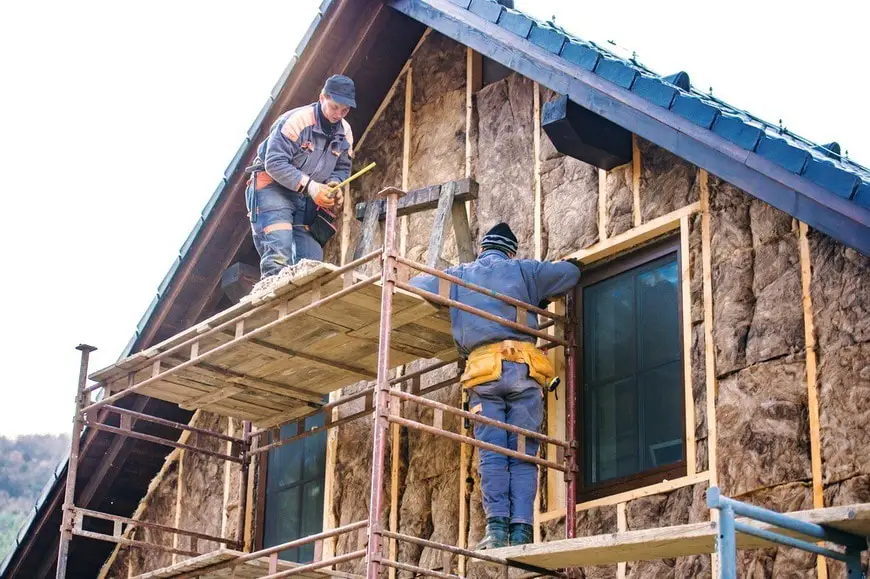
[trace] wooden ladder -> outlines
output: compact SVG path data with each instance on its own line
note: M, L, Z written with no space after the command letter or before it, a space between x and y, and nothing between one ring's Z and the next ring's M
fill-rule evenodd
M458 250L460 262L472 262L476 256L467 213L464 202L478 198L478 187L476 182L470 179L463 179L411 191L398 202L397 216L410 215L424 210L436 209L434 221L429 241L427 266L435 268L447 265L442 256L447 229L452 224ZM356 218L362 221L362 232L353 255L354 260L371 251L379 221L385 220L385 200L378 200L373 202L361 202L356 205Z

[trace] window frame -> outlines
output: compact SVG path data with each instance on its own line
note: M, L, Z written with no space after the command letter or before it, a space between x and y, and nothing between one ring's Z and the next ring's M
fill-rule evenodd
M576 403L575 439L579 442L577 448L577 502L588 501L640 488L661 482L687 476L686 452L687 448L686 415L686 404L680 404L680 423L682 434L682 459L677 462L593 484L585 484L583 435L584 431L584 393L583 305L583 290L587 287L675 253L678 273L677 297L680 355L680 385L684 390L686 382L684 358L684 345L683 316L688 314L683 311L682 286L683 258L679 234L670 234L600 263L587 266L574 290L577 326L576 338L578 362L575 366L575 382L578 388Z

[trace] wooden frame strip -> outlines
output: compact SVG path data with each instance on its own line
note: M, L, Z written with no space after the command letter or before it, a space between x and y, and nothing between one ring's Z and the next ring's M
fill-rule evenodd
M229 515L231 478L232 474L231 464L228 461L224 463L224 482L222 511L221 532L221 536L225 538L229 520ZM229 416L228 421L227 432L232 437L235 433L235 423L233 418ZM233 447L233 443L227 441L226 446L226 454L232 454Z
M533 115L534 119L533 138L533 152L534 158L533 163L534 205L534 257L537 261L542 259L542 215L543 211L541 177L541 164L540 160L541 148L541 119L540 86L536 81L533 87Z
M616 504L617 512L617 532L626 532L628 529L627 525L626 506L626 502L621 502ZM622 561L617 564L617 579L625 579L627 568L626 562Z
M820 433L820 415L817 378L818 358L817 344L814 325L811 285L812 279L811 258L808 237L808 225L800 221L798 228L801 274L802 300L805 336L808 408L810 435L810 448L813 508L824 508L824 502ZM828 578L826 559L820 556L816 558L818 579Z
M691 282L691 273L689 232L689 215L680 218L680 226L681 302L683 361L683 377L685 413L685 451L687 474L694 474L696 469L695 410L693 390L691 357L692 351Z
M640 203L640 187L641 165L641 157L638 144L638 136L632 133L632 183L633 205L633 218L634 226L637 227L642 224L642 217Z
M547 392L547 433L550 437L568 441L568 434L566 430L566 412L564 386L561 385L562 399L557 398L558 392ZM567 490L562 473L552 470L548 470L547 483L547 511L560 510L564 512L567 504L566 497ZM562 385L568 384L566 380L564 349L560 348L553 348L548 351L548 356ZM548 309L561 316L566 316L564 299L560 299L551 303ZM547 445L547 456L550 460L559 456L559 449L554 445ZM559 331L554 325L546 330L553 335L557 335Z
M598 224L599 242L604 242L607 238L607 206L606 183L608 172L603 169L598 169Z
M623 251L630 249L654 238L676 230L680 227L681 219L685 216L689 216L701 211L701 204L697 202L686 206L608 239L581 250L569 254L564 258L576 258L585 263L590 263L613 256Z
M711 486L718 486L717 463L717 427L715 409L715 402L718 389L715 364L715 348L713 338L713 322L712 264L711 245L711 222L709 196L708 175L706 171L699 169L698 178L700 187L702 249L703 291L704 299L705 351L708 441L708 449L710 481ZM711 510L711 514L716 521L718 510Z
M693 474L640 488L576 504L576 511L579 512L595 508L615 505L621 502L627 502L639 498L661 493L668 492L709 480L709 471ZM541 523L560 518L565 516L567 510L563 509L553 510L541 514Z

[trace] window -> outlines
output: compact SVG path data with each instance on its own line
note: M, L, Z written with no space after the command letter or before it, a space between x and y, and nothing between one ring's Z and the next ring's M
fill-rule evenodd
M273 546L322 531L326 448L326 432L324 431L295 442L287 444L269 451L265 476L263 547ZM282 551L279 556L282 560L298 562L311 562L314 558L314 543L299 548ZM324 425L322 413L305 420L305 428L309 429ZM295 423L281 428L281 438L289 438L297 434Z
M579 466L582 474L577 488L582 501L685 475L684 438L684 405L678 240L665 240L637 251L628 256L587 270L577 291L579 329L578 391L578 438L580 442Z

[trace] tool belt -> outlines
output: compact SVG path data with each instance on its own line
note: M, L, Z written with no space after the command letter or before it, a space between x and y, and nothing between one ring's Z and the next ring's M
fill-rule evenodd
M461 377L462 387L469 388L499 379L502 374L502 362L506 361L527 364L529 377L546 387L555 378L555 371L548 357L531 343L511 340L501 342L479 347L472 351L467 359L465 371Z

